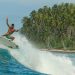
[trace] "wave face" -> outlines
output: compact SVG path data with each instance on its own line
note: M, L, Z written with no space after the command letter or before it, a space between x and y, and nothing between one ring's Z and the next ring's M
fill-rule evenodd
M65 55L61 56L57 56L49 52L45 51L41 51L38 49L37 49L33 46L31 44L25 37L18 33L18 34L13 35L15 36L15 38L14 42L18 45L19 45L19 49L15 50L17 49L14 49L12 50L8 48L8 50L13 57L19 62L25 66L39 72L53 75L75 75L75 66L73 65L71 60L67 57Z

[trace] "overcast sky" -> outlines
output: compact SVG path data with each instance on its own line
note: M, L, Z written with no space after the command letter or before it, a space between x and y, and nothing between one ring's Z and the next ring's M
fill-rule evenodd
M21 25L21 20L24 16L28 16L32 10L36 10L40 8L41 7L45 6L45 5L49 6L53 6L54 4L67 3L75 3L75 0L0 0L0 35L1 35L7 31L6 20L6 16L8 16L10 25L12 23L16 24L15 25L15 27L19 29L20 27L21 29L22 23Z

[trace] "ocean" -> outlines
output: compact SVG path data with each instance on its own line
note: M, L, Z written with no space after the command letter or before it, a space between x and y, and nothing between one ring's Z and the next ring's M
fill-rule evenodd
M26 67L21 64L14 58L13 59L13 55L12 57L9 52L7 50L3 49L0 48L0 75L45 75L47 74L40 73Z
M0 75L75 75L75 53L63 53L43 51L41 51L32 45L32 43L27 40L27 38L19 34L15 34L17 35L13 35L15 36L15 41L14 39L15 45L16 43L19 47L19 49L11 49L4 46L0 45Z

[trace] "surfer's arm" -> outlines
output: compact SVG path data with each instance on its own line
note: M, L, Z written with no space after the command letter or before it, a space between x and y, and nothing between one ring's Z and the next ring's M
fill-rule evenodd
M6 23L8 27L10 27L8 23L8 16L6 19Z

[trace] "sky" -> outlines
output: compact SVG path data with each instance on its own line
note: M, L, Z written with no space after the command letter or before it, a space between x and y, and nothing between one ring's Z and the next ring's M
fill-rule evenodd
M8 15L9 23L10 24L14 23L15 24L15 28L18 29L20 29L22 27L22 23L21 22L23 17L28 16L29 16L30 12L34 10L36 10L44 6L53 6L54 4L67 3L75 3L75 0L0 0L0 35L2 35L7 32L8 28L6 24L6 18Z

